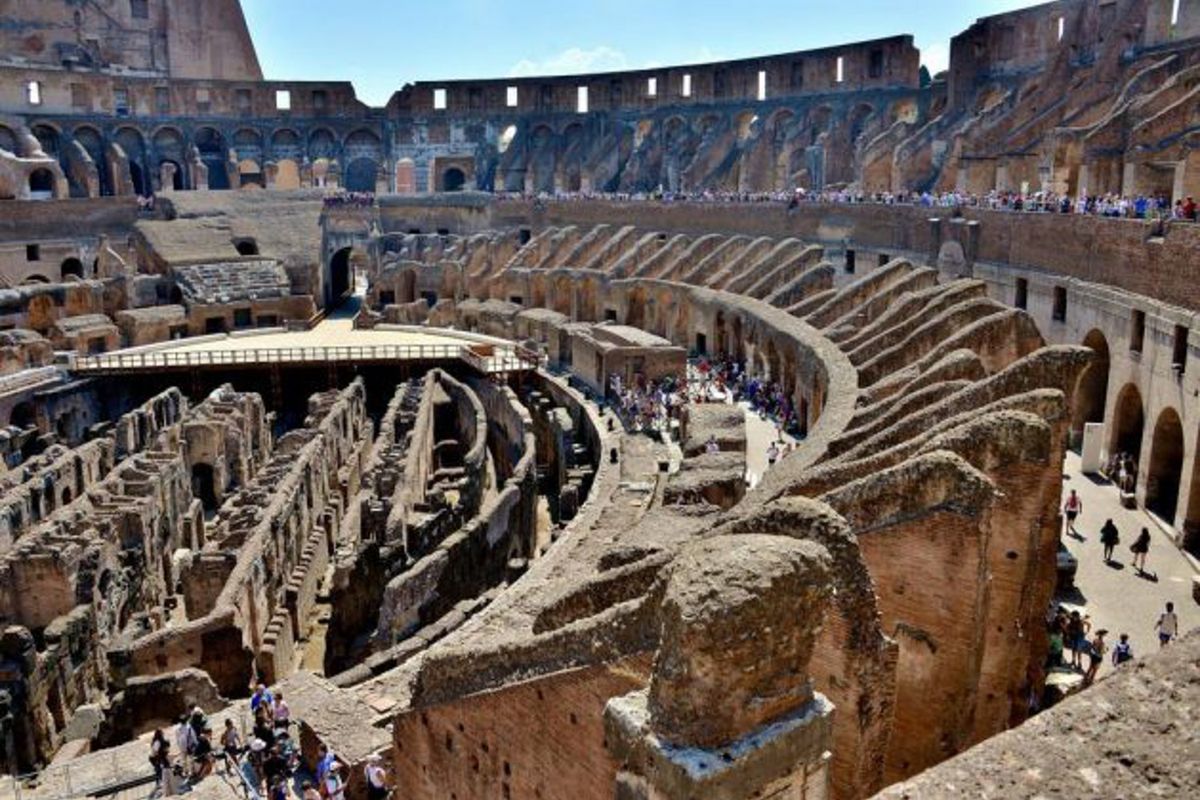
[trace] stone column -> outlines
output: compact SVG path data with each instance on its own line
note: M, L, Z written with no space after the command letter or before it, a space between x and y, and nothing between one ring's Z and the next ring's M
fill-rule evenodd
M621 800L747 800L754 798L822 800L827 797L833 705L813 688L807 672L812 648L831 596L828 553L816 543L777 536L749 534L710 538L688 548L675 560L661 610L661 637L649 688L610 700L605 711L606 743L619 765L614 795Z

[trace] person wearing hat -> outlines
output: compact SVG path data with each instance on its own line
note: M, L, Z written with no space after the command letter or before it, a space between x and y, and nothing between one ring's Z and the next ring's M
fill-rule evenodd
M326 800L346 800L345 795L345 781L342 775L343 766L338 763L333 763L325 772L323 783L323 794Z
M383 800L389 795L389 789L387 783L387 775L382 765L382 757L378 754L373 754L368 757L364 770L366 782L368 800Z

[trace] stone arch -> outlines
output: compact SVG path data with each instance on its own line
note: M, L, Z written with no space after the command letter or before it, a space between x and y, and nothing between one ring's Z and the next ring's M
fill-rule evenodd
M871 104L863 102L856 105L847 118L847 128L849 132L849 140L852 147L856 145L857 141L866 131L876 113L876 109Z
M1110 353L1107 341L1103 333L1097 329L1093 329L1084 337L1083 346L1091 348L1095 354L1094 359L1080 375L1076 384L1072 400L1072 416L1070 430L1070 439L1073 446L1078 446L1081 442L1085 424L1103 422L1107 397L1110 360Z
M640 286L636 286L627 293L626 305L625 324L632 327L646 329L646 290Z
M759 116L752 110L746 110L738 114L734 120L738 141L743 142L750 138L758 130Z
M62 262L60 268L61 279L65 281L71 277L82 280L84 277L84 267L82 262L79 258L73 257L69 257Z
M308 154L311 159L333 159L337 157L339 149L337 138L329 128L317 128L310 133L308 141Z
M557 138L553 130L549 125L542 124L535 127L530 135L529 157L526 177L530 190L537 192L553 192L556 160Z
M337 304L353 290L354 285L351 258L353 250L350 246L337 251L330 260L329 277L327 284L326 304L329 309Z
M249 128L241 128L234 133L233 144L239 160L250 160L261 161L263 154L263 137L259 131Z
M1166 407L1159 415L1154 428L1149 460L1146 471L1145 507L1169 523L1173 523L1178 502L1184 454L1184 446L1182 424L1177 411L1171 407Z
M215 470L211 464L199 462L191 466L191 483L193 496L201 501L206 516L210 516L217 511L219 503L217 493Z
M38 142L43 153L52 158L58 159L60 155L60 132L56 127L48 123L41 123L31 126L31 132Z
M282 128L274 131L270 139L270 147L271 155L277 159L288 159L299 160L304 157L303 140L298 132L290 128Z
M1113 416L1113 427L1110 438L1110 454L1127 453L1137 459L1140 455L1145 419L1143 403L1137 385L1128 382L1121 390L1117 398Z
M361 157L353 160L347 165L343 181L344 186L348 191L372 193L376 191L376 182L379 168L377 162L372 158Z
M38 426L36 407L32 401L24 401L16 404L10 412L9 425L22 430Z
M39 168L32 171L29 176L29 188L32 195L38 198L46 198L53 197L55 192L55 179L54 175L50 170L43 168Z
M812 109L807 116L807 124L809 136L809 145L816 144L819 138L830 130L834 115L832 107L826 104Z
M41 285L51 283L50 279L46 276L38 273L34 273L26 276L20 285ZM32 306L35 304L31 301L30 305Z
M224 137L219 130L211 126L202 126L196 130L193 141L201 160L208 169L208 189L213 190L227 190L231 188L227 164L229 157L228 149Z
M344 144L344 151L352 157L356 155L367 154L376 157L381 153L382 142L377 134L367 128L360 128L353 131L346 136Z
M72 135L75 142L79 144L91 159L96 169L99 186L99 194L104 195L111 195L113 190L107 163L104 135L95 127L90 125L80 125L75 128Z
M417 190L416 185L415 163L413 159L405 157L399 160L396 166L396 192L399 194L415 194Z
M128 126L123 126L116 131L113 138L124 152L128 160L131 181L137 195L142 196L150 194L152 190L148 179L145 138L138 129Z
M22 155L18 144L18 139L14 131L4 125L0 125L0 149L17 156Z
M462 169L456 166L451 166L442 172L442 190L445 192L460 192L465 188L466 180L466 176Z

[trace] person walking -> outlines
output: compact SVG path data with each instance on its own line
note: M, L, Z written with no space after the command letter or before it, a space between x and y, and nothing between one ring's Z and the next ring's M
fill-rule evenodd
M1139 575L1144 574L1145 559L1150 548L1151 536L1148 528L1143 527L1138 537L1130 548L1133 554L1133 566Z
M1175 611L1173 602L1166 602L1165 611L1161 614L1155 626L1158 633L1160 644L1160 648L1164 647L1177 637L1179 624L1178 617Z
M1082 501L1077 494L1076 490L1072 489L1064 505L1064 514L1066 518L1066 532L1071 535L1078 537L1079 535L1075 527L1075 521L1082 512L1083 506Z
M1108 631L1102 628L1097 631L1095 636L1091 641L1089 653L1089 664L1084 676L1084 686L1090 685L1094 680L1101 664L1107 651L1107 644L1105 640Z
M156 729L153 734L149 759L154 770L156 787L162 787L164 772L170 765L169 752L170 744L161 729Z
M377 754L372 754L367 760L364 771L367 787L367 800L385 800L390 792L387 784L387 775L382 765L382 757Z
M1066 629L1066 642L1072 653L1071 667L1083 673L1082 657L1087 645L1087 630L1089 623L1077 610L1072 610L1068 619Z
M1113 648L1112 662L1114 666L1118 666L1131 660L1134 658L1132 647L1127 633L1121 633L1119 637L1119 641Z
M1106 564L1111 562L1113 550L1120 541L1118 529L1110 517L1101 529L1100 534L1101 541L1104 549L1103 559Z

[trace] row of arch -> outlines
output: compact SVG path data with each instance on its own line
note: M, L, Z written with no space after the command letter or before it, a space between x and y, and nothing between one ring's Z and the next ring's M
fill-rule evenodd
M1131 455L1137 463L1139 484L1144 487L1143 503L1145 508L1169 524L1181 524L1185 545L1194 553L1200 553L1200 458L1194 459L1191 475L1185 475L1186 436L1182 419L1177 409L1171 406L1163 407L1148 426L1146 404L1136 383L1130 381L1121 386L1116 395L1107 428L1105 446L1109 454L1125 453ZM1106 338L1101 331L1092 329L1082 342L1096 353L1096 358L1080 377L1076 388L1071 428L1073 436L1078 437L1086 423L1104 423L1109 386L1110 352ZM1200 431L1197 431L1197 452L1200 453Z

